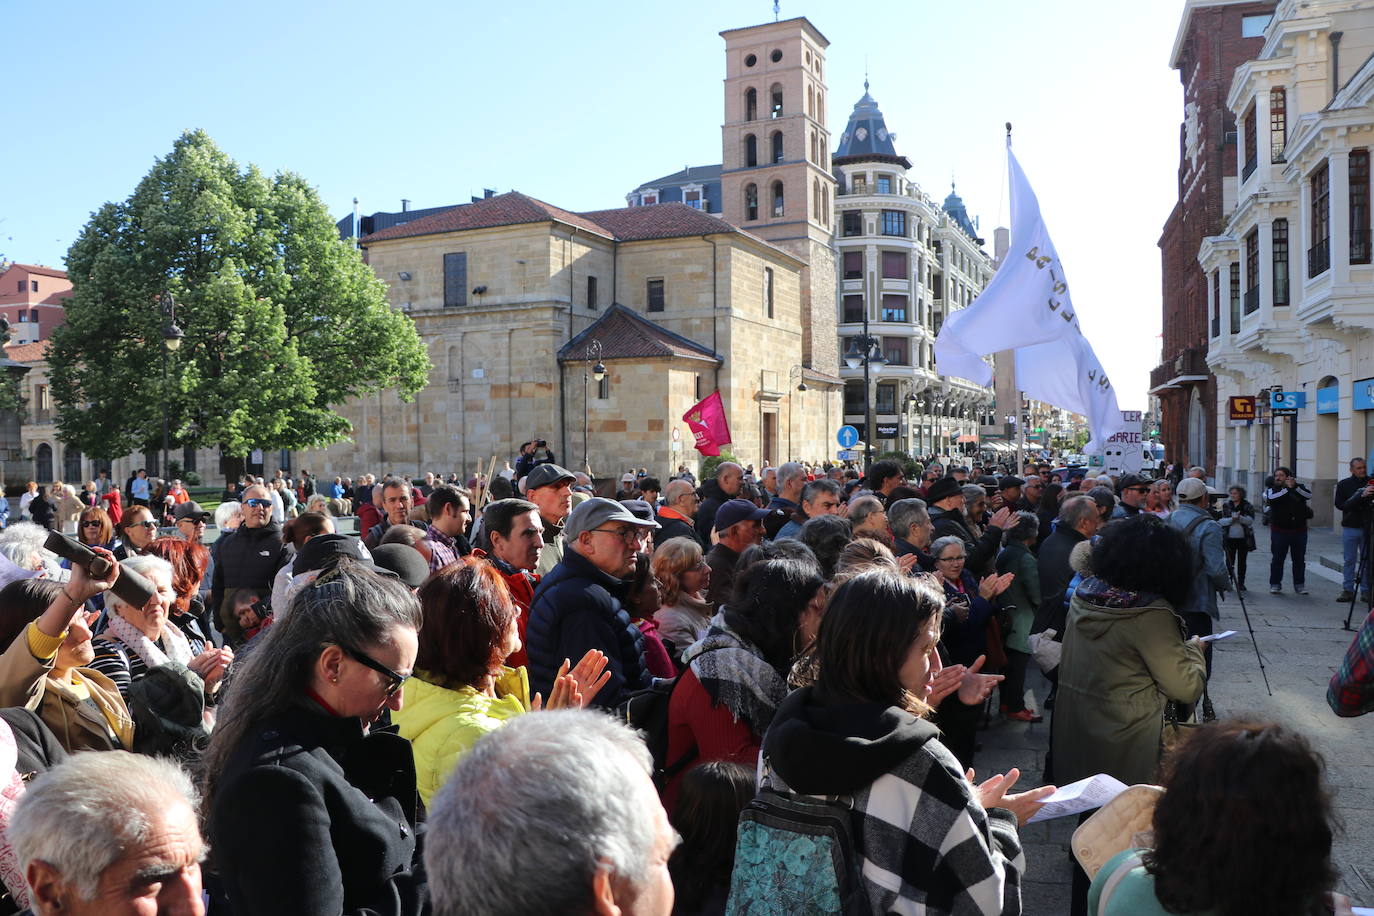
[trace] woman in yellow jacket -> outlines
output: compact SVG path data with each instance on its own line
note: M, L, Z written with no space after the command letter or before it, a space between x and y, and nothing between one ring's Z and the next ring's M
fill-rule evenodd
M459 759L483 735L502 726L509 719L534 710L587 705L609 678L605 654L592 649L572 669L568 660L563 663L547 704L537 693L531 698L525 667L506 667L505 660L521 647L517 624L518 611L503 580L491 564L469 557L435 572L417 593L424 611L414 675L406 685L404 706L391 715L402 736L412 741L419 793L427 806Z

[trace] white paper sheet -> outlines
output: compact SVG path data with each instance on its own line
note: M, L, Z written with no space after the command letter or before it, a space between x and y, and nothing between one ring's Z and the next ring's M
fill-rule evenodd
M1374 908L1360 907L1356 906L1351 908L1356 916L1374 916Z
M1029 819L1029 823L1076 814L1100 807L1113 799L1128 787L1108 774L1098 774L1057 789L1055 793L1046 798L1041 809Z
M1223 640L1236 635L1237 631L1231 630L1227 630L1220 633L1200 637L1201 642L1209 642Z

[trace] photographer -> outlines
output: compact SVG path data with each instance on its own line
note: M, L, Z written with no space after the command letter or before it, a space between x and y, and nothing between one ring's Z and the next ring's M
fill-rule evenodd
M539 464L556 463L556 457L545 439L534 439L521 444L520 453L515 466L515 475L517 479L525 477Z
M1293 569L1292 578L1295 593L1302 595L1308 594L1305 584L1305 552L1307 540L1307 523L1313 513L1310 507L1311 492L1308 487L1299 483L1290 468L1280 467L1275 470L1272 486L1265 491L1264 500L1270 516L1271 548L1270 588L1272 594L1281 594L1284 556L1291 553Z
M1336 600L1343 603L1353 600L1359 561L1367 548L1364 542L1371 518L1371 502L1374 498L1374 482L1368 477L1365 459L1356 457L1349 462L1350 476L1337 483L1334 494L1334 506L1341 511L1341 529L1343 553L1342 591ZM1359 584L1363 600L1367 600L1369 592L1369 572L1366 568L1364 580Z

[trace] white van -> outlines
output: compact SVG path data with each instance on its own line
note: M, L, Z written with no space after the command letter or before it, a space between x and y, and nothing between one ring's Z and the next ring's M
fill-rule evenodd
M1154 476L1158 476L1162 469L1165 456L1164 446L1156 442L1148 442L1143 444L1143 454L1142 471Z

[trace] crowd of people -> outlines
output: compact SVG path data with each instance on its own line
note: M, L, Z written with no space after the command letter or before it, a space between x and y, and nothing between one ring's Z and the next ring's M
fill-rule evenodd
M1028 867L1018 832L1058 786L1104 772L1129 785L1163 782L1151 845L1122 840L1109 862L1075 867L1074 913L1318 913L1349 904L1332 895L1332 819L1319 758L1301 737L1272 722L1215 720L1207 689L1218 592L1242 587L1257 514L1241 490L1220 501L1201 478L1058 473L1045 461L1015 468L878 461L866 469L789 464L757 470L724 460L699 484L686 467L657 478L641 467L598 484L558 465L546 442L531 440L492 478L397 477L240 479L210 513L179 484L136 474L123 489L103 477L65 510L40 491L0 535L0 712L0 913L413 914L700 914L786 912L1018 914ZM1020 726L1051 720L1044 785L1026 787L1018 770L980 776L979 734L995 715ZM1374 613L1329 692L1339 715L1374 710ZM1302 549L1283 535L1304 489L1276 473L1267 523L1297 564ZM44 546L50 529L68 529L97 562L63 560ZM1374 501L1367 481L1345 497Z

